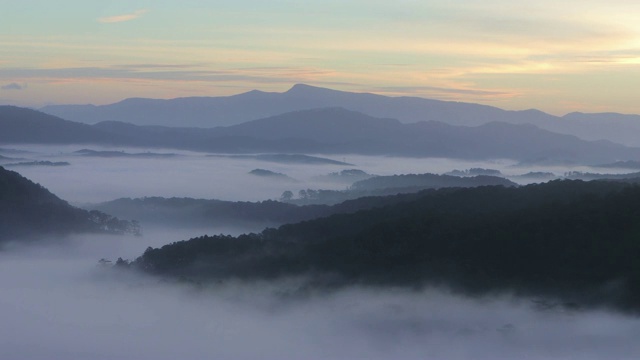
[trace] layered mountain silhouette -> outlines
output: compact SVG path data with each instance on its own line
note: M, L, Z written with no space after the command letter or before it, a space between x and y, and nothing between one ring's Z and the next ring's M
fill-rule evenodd
M574 135L586 140L607 140L631 146L640 146L640 115L626 115L611 113L593 114L573 113L560 117L536 110L508 111L495 107L470 103L434 100L415 97L391 97L373 94L340 91L300 84L283 93L262 92L256 90L232 96L216 97L191 97L166 100L156 99L130 98L114 104L98 106L90 105L59 105L43 107L41 111L69 120L91 124L106 121L118 121L141 125L159 125L175 127L210 127L235 125L248 121L300 110L329 107L339 107L377 117L398 119L401 123L413 123L423 121L436 121L459 126L476 126L496 121L517 124L532 124L549 131Z
M157 126L141 126L120 122L102 122L92 126L67 121L31 110L12 107L0 107L0 143L87 143L184 149L222 153L304 153L385 155L458 158L471 160L505 158L534 163L540 162L555 163L599 164L640 158L640 148L631 148L605 141L586 141L573 136L554 133L526 124L521 125L495 122L473 127L452 125L434 121L404 124L397 120L378 118L342 108L328 108L298 111L252 121L233 126L204 129L200 128L180 128Z
M105 133L94 127L88 125L66 120L34 110L12 106L0 106L0 143L29 143L52 144L77 143L106 143L112 141L123 141L115 135Z

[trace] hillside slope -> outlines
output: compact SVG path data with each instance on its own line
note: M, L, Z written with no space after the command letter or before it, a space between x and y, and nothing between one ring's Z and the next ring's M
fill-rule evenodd
M112 233L116 234L131 233L136 234L140 232L139 226L135 223L124 221L98 211L88 211L73 207L53 194L43 187L30 181L14 171L10 171L0 167L0 242L29 238L37 238L64 235L74 233Z

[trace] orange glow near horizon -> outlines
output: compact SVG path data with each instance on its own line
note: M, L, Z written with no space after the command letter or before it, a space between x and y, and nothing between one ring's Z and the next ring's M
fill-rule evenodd
M0 102L35 107L53 103L79 103L108 104L130 97L170 98L189 96L226 96L254 90L282 92L299 83L347 91L376 93L393 96L413 96L486 104L508 109L535 108L558 115L577 110L585 112L602 111L640 113L640 105L632 96L640 83L640 22L635 14L640 13L640 6L626 1L572 0L559 4L546 0L527 5L497 0L483 2L461 1L454 4L440 0L425 2L402 1L394 6L355 0L340 3L310 4L293 8L283 4L254 3L254 10L238 5L210 6L202 3L198 9L170 2L151 5L144 1L134 1L129 7L97 8L82 2L70 0L77 12L65 12L42 0L35 0L44 10L38 13L33 6L17 5L9 10L7 26L12 30L0 35L4 55L0 61ZM319 15L309 17L311 9Z

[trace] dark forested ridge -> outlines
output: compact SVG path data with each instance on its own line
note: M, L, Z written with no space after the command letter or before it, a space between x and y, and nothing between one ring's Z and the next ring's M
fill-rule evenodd
M379 181L372 183L363 183L359 188L340 191L336 190L301 190L296 199L283 197L282 202L270 200L258 202L239 202L203 199L150 197L134 199L124 198L89 206L87 208L106 212L122 218L135 219L145 223L159 223L175 226L241 226L253 229L279 225L312 219L333 214L350 212L393 203L404 202L414 199L417 195L410 195L423 190L450 187L468 187L492 185L513 186L517 184L499 177L483 176L462 178L453 176L428 174L411 175L381 176Z
M409 188L414 187L431 188L454 187L472 187L492 185L513 186L517 186L517 184L502 177L489 175L480 175L467 177L448 175L428 174L412 174L385 176L377 176L355 182L351 187L352 190L375 190L389 188Z
M515 188L495 186L464 189L447 189L426 191L411 201L308 221L237 237L223 236L206 236L178 242L155 249L150 248L131 265L150 274L190 278L196 280L257 279L299 275L308 276L315 282L335 285L355 283L400 286L419 286L432 283L443 284L472 293L505 290L526 294L553 296L582 305L608 305L628 309L640 310L640 203L640 186L619 182L594 181L590 182L564 180Z
M120 220L104 213L97 211L88 211L76 208L63 201L43 187L30 181L19 174L0 167L0 242L24 238L37 238L52 235L61 235L73 233L95 232L120 234L125 233L139 233L140 229L136 223Z
M301 206L277 201L269 200L258 202L240 202L186 198L173 198L151 197L133 199L124 198L94 205L88 208L101 211L124 218L136 219L143 223L156 223L174 226L238 226L261 229L270 226L277 226L288 223L293 223L341 213L350 213L365 209L414 200L419 194L411 193L392 196L370 196L346 201L332 206L324 205L305 205Z
M427 189L433 189L463 187L473 187L493 185L506 186L517 186L517 184L505 178L494 176L480 176L464 177L426 173L424 174L408 174L385 176L371 176L366 179L355 181L347 190L316 190L312 189L300 190L297 198L286 199L283 193L283 201L300 205L322 204L329 205L337 204L344 201L365 197L415 193Z

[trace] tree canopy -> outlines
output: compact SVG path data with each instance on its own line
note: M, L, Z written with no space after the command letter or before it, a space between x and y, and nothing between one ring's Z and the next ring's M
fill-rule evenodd
M180 276L197 280L254 279L304 275L314 279L331 279L331 285L355 283L400 286L419 286L437 283L472 293L502 290L559 297L585 305L605 304L627 309L640 309L640 199L640 186L625 183L597 181L589 182L564 180L516 188L494 186L426 191L413 200L349 214L340 214L237 237L223 236L204 236L167 245L158 249L149 249L132 264L143 271L166 276Z

